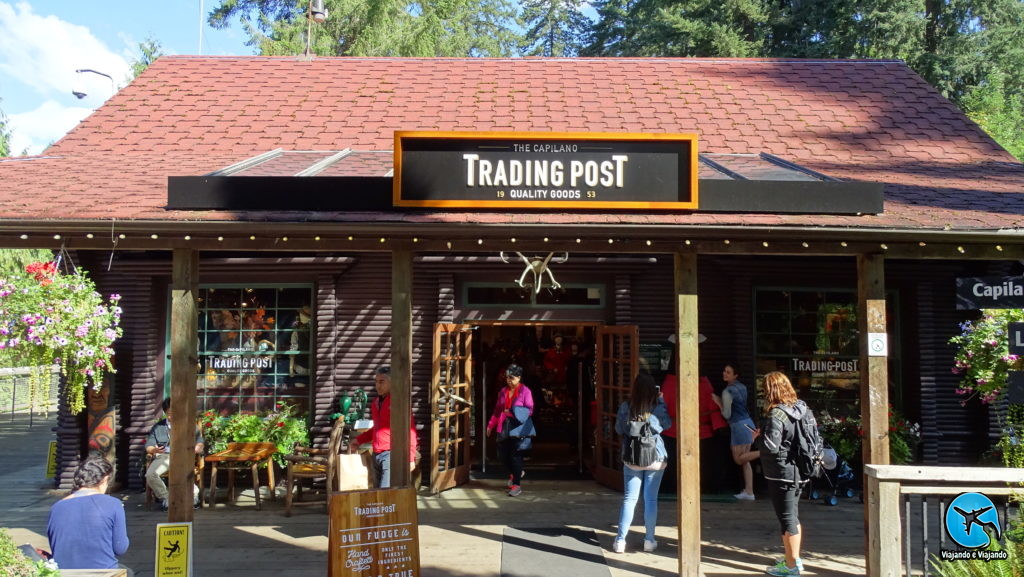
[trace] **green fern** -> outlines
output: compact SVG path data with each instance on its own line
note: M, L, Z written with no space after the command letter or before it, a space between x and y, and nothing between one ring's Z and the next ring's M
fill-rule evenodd
M1007 560L993 560L987 561L978 559L970 560L945 561L933 555L930 563L936 574L940 577L1018 577L1024 574L1024 568L1019 549L1022 545L1008 541L1005 548L1007 555ZM987 550L992 552L1005 550L998 542L994 540Z

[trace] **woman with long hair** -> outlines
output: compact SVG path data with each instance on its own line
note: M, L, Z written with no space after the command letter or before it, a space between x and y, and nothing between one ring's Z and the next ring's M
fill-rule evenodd
M798 505L803 481L790 455L795 448L795 440L797 433L797 422L802 419L809 410L806 404L798 399L790 380L781 372L775 371L765 375L763 382L765 410L761 428L755 431L755 446L760 452L760 459L773 507L779 521L785 557L766 570L769 575L780 576L800 575L804 565L800 556L801 538L801 525L798 518Z
M753 438L754 423L749 414L747 405L748 391L745 385L739 381L740 374L735 364L728 364L723 367L722 379L727 385L720 396L713 396L714 402L718 404L722 414L730 425L730 448L734 462L741 467L743 479L743 488L740 493L733 495L738 500L755 500L753 489L753 471L750 462L758 457L757 453L750 450Z
M659 488L667 465L668 455L660 433L672 425L667 407L651 375L641 372L633 383L629 399L623 402L618 409L615 425L616 432L623 437L623 468L624 490L617 535L613 543L613 552L620 553L625 552L625 541L633 519L636 505L642 491L644 502L645 538L642 550L650 552L658 548L655 533L657 521ZM631 432L633 421L647 422L655 438L656 455L652 464L644 466L636 465L626 461L626 438Z
M52 506L48 520L47 531L53 558L61 569L112 569L120 567L117 557L127 552L129 541L127 534L124 507L119 499L105 494L113 471L112 465L101 455L94 453L82 461L74 475L72 493Z

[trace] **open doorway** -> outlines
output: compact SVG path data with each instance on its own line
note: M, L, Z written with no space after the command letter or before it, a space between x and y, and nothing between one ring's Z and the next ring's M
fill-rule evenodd
M476 418L481 430L494 409L498 394L505 382L500 378L508 365L514 363L524 367L523 381L531 390L534 400L534 420L538 433L526 463L529 474L541 478L576 478L587 475L593 455L592 405L594 398L594 353L597 324L580 324L497 323L479 325L474 344L476 398L480 400L480 411ZM501 472L493 438L477 444L479 453L475 460L480 463L482 473Z

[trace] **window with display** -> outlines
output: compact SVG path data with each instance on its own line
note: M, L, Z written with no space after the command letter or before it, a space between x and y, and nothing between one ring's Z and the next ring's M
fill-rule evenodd
M857 297L855 291L831 291L796 289L755 289L755 358L758 387L764 374L777 369L789 376L800 398L816 409L841 414L857 411L856 404L859 400L859 336L857 326ZM899 362L895 327L894 298L887 298L890 333L889 337L890 375L895 375L893 364Z
M271 410L279 402L286 402L297 407L300 414L308 413L312 373L312 286L305 285L244 286L209 285L201 288L199 294L199 373L197 383L198 410L214 410L223 415Z

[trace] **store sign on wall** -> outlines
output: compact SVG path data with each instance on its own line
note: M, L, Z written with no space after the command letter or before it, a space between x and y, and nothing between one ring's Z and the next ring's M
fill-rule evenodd
M1024 308L1024 277L962 277L956 279L956 310L1001 309Z
M418 518L415 488L337 492L331 495L329 505L329 577L418 577L420 573L418 530Z
M697 175L697 138L693 134L395 132L393 203L400 207L468 208L539 208L696 210L698 206Z

